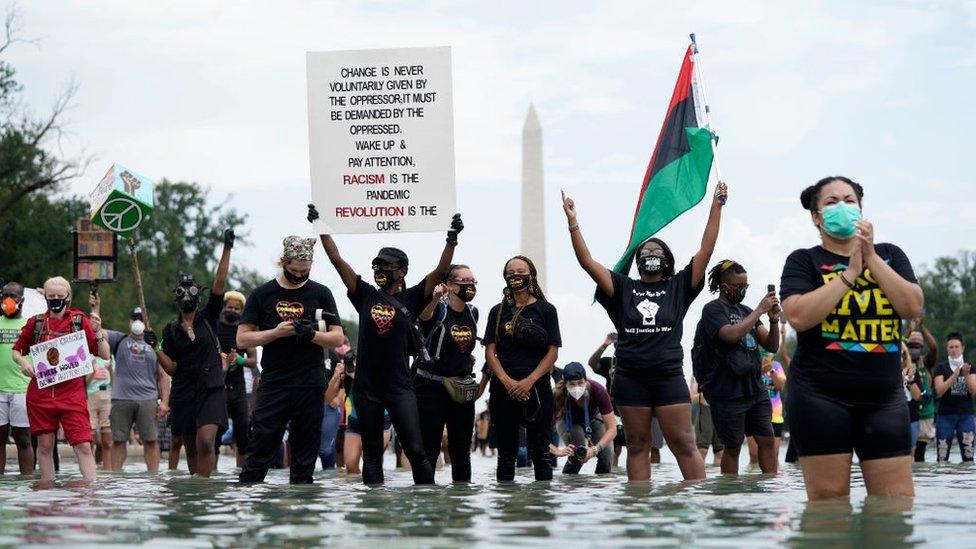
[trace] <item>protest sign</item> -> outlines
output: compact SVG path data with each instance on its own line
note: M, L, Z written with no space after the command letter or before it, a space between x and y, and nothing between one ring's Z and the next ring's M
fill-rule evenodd
M319 234L438 231L447 229L456 210L451 63L451 51L448 47L322 52L307 52L307 65L310 160L312 199L321 215L313 227Z
M78 331L30 347L30 357L35 367L38 388L43 388L69 380L87 375L93 372L92 358L88 353L88 346L85 331Z
M114 164L108 171L90 195L90 218L95 224L122 236L131 236L153 209L153 182L118 164Z
M73 282L87 282L91 283L112 282L116 281L117 255L116 234L101 228L85 217L78 219L74 235L74 271Z

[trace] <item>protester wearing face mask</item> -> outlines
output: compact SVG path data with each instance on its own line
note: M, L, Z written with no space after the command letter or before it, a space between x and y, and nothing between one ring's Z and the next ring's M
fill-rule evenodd
M693 357L695 375L710 406L716 432L724 447L721 468L724 474L738 474L739 456L745 436L753 437L758 447L759 466L764 473L776 473L778 463L772 425L772 408L767 389L762 380L760 346L771 353L778 351L780 308L774 291L767 293L754 310L742 304L749 286L746 269L733 260L723 260L708 273L709 292L720 294L717 299L705 305L695 335ZM764 326L761 321L763 314L768 317L769 327Z
M112 400L111 385L114 367L114 359L104 360L97 357L92 357L92 373L86 376L88 404L96 463L101 461L104 470L111 470L114 466L113 444L110 415L111 415ZM97 297L94 293L89 300L92 306L89 318L94 332L98 335L103 333L111 342L108 331L103 331L101 318L94 304Z
M252 415L244 469L239 476L241 483L263 482L273 463L286 426L288 430L289 454L289 479L292 484L311 484L318 457L322 431L323 409L322 400L327 384L325 362L326 350L341 346L344 337L334 297L330 289L310 279L315 239L290 236L284 239L278 276L255 289L248 298L241 317L236 342L240 349L263 347L262 362L263 372L257 395L257 403Z
M906 346L902 344L902 371L904 382L905 399L908 407L912 438L912 448L915 448L919 434L919 401L923 392L921 385L922 381L914 364Z
M791 430L810 500L849 496L852 455L857 452L868 495L913 496L910 424L905 402L900 352L902 319L919 317L923 308L923 295L909 261L902 250L893 244L874 244L874 225L862 218L863 188L844 176L826 177L801 192L801 205L808 210L821 238L818 246L794 251L786 260L781 281L781 296L784 312L798 335L789 373L785 403Z
M157 419L166 417L168 410L165 403L169 401L169 376L160 365L154 349L158 343L155 334L146 330L145 317L141 308L135 307L129 315L129 332L107 331L107 336L114 360L114 383L111 389L111 410L110 419L113 447L111 465L108 469L122 471L127 454L127 446L133 425L135 425L143 445L144 459L149 473L158 471L160 456ZM100 297L92 296L93 314L100 311Z
M909 328L910 332L907 344L909 356L915 368L921 393L917 403L918 433L914 453L914 461L924 463L927 446L934 441L936 436L935 421L936 405L933 384L933 369L937 362L938 346L934 337L924 324L924 318L912 322Z
M53 277L44 283L44 295L47 302L48 311L29 320L23 327L17 340L12 349L12 356L20 366L23 374L31 379L27 391L26 402L31 434L38 438L37 459L41 472L41 480L46 483L54 480L55 472L53 454L56 450L56 434L60 426L73 449L78 462L80 472L86 481L96 478L96 468L91 446L92 438L84 377L79 377L40 389L35 378L36 372L34 365L28 357L31 346L79 331L84 331L89 353L106 360L110 356L108 343L102 335L96 335L87 316L80 310L69 307L72 295L70 283L62 277Z
M447 447L454 482L467 482L471 480L470 444L473 436L475 409L475 402L485 388L487 377L483 376L480 384L476 382L473 373L474 359L472 354L477 343L479 310L471 304L476 294L477 281L467 265L451 265L446 272L442 283L435 287L431 300L420 315L420 327L426 338L426 346L432 361L418 366L414 380L416 390L422 438L428 461L435 464L441 451L442 439L446 425Z
M173 378L169 406L171 413L171 431L174 439L172 453L181 444L186 449L188 468L192 474L209 477L216 465L216 439L219 428L228 426L223 374L223 364L216 330L222 310L224 288L230 265L230 257L235 238L233 230L226 229L223 236L223 248L208 301L202 311L198 312L203 288L192 275L183 274L173 289L174 303L179 311L179 317L165 326L157 355L160 365Z
M416 285L409 288L405 281L409 265L408 257L402 250L390 247L382 247L372 263L374 285L364 281L341 256L331 235L321 235L321 241L331 262L345 285L348 297L359 314L358 366L353 392L363 446L363 482L368 485L383 483L383 424L384 410L388 411L398 438L412 469L414 483L431 485L434 481L433 465L428 461L422 440L416 395L409 361L410 357L424 353L422 337L415 323L452 261L459 234L464 226L459 214L454 214L437 267ZM308 221L314 221L319 215L313 205L309 205Z
M563 380L557 384L554 393L555 420L558 436L574 451L562 469L563 474L577 474L585 462L597 457L596 474L610 473L613 456L613 441L617 434L616 420L608 391L597 381L587 379L585 370L580 363L574 362L567 365L563 371Z
M237 468L243 468L247 449L249 426L249 415L246 391L245 369L254 369L257 364L255 349L239 349L236 340L240 320L247 299L241 292L229 291L223 295L223 308L216 326L216 333L220 343L222 363L225 374L225 389L227 401L227 414L232 424L236 453Z
M634 259L640 276L637 280L607 269L593 258L582 235L574 202L564 195L563 206L577 261L597 285L596 299L606 310L617 331L613 384L613 399L622 417L627 439L627 471L629 480L649 480L651 471L647 456L651 441L652 418L657 418L668 446L676 457L684 479L705 478L704 462L698 451L692 426L690 396L682 365L684 354L681 344L683 320L690 305L702 290L706 270L718 236L722 210L727 197L726 185L719 182L712 197L710 212L700 248L686 267L677 273L673 252L658 238L647 239L636 248Z
M974 458L974 437L976 437L976 425L974 425L974 411L973 398L976 394L976 373L964 357L965 345L962 334L958 332L952 332L947 337L946 348L949 360L936 366L934 373L934 385L936 397L939 398L939 408L936 420L937 458L940 462L948 461L954 437L958 443L963 462L972 462Z
M7 282L0 291L0 368L0 475L5 474L6 462L6 442L10 435L16 444L20 474L25 475L32 473L34 458L34 453L31 444L26 399L26 393L31 379L23 374L19 365L13 358L12 349L28 319L22 315L22 307L24 299L24 286L16 282Z
M489 408L497 440L498 452L496 479L501 482L514 480L519 448L519 428L525 426L527 433L527 448L532 460L536 481L552 479L552 465L549 455L554 448L549 440L553 429L553 396L550 378L561 342L557 310L546 299L538 283L536 268L528 257L517 256L506 262L503 273L506 284L505 297L501 303L493 307L488 316L485 339L486 359L491 371Z

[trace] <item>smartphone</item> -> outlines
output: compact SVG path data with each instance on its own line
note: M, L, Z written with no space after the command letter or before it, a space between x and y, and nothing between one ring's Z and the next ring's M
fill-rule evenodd
M775 291L775 285L773 284L769 284L767 287L767 292L770 293L774 293Z

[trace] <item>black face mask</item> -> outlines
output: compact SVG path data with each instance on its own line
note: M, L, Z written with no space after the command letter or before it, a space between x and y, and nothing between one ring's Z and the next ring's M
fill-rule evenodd
M513 292L521 291L530 288L532 279L531 275L523 274L512 274L505 277L507 287Z
M397 283L394 270L374 270L374 281L378 288L385 290L387 290L394 287Z
M187 313L197 310L199 299L195 296L193 297L186 297L178 300L178 306L182 313Z
M922 348L918 347L908 347L909 353L912 360L916 362L921 358L922 354Z
M68 302L67 298L50 298L46 299L47 305L50 312L57 314L61 313L67 306Z
M726 284L724 286L728 289L724 292L726 298L729 302L733 304L737 304L741 303L744 299L747 291L747 287L741 287L737 288Z
M286 269L283 269L283 275L288 282L292 284L301 284L309 280L309 274L302 276L296 275L290 272Z
M656 275L661 274L666 270L669 265L667 258L661 256L649 255L637 259L637 264L638 272L642 274L647 274Z
M460 299L466 303L471 302L474 298L477 292L475 284L457 284L458 288L459 288L457 294Z
M239 323L241 318L240 312L232 311L224 311L223 316L225 321L229 324L234 325Z

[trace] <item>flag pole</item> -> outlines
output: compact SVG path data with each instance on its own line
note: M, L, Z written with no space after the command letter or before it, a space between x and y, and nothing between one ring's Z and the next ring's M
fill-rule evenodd
M713 155L713 159L717 180L721 182L722 178L717 151L717 134L714 130L706 89L695 33L691 33L690 35L694 56L694 68L698 77L699 87L704 104L704 109L707 126L711 135L711 140Z

